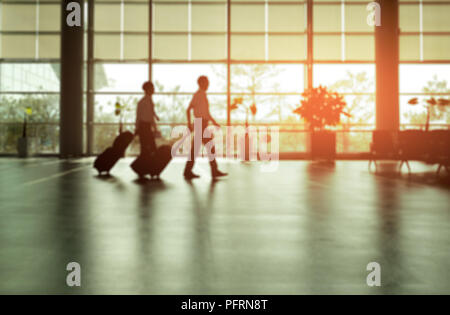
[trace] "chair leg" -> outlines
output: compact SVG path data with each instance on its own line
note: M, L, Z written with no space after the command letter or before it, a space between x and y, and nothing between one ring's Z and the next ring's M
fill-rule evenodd
M437 175L439 175L443 165L441 164L439 164L436 174Z
M400 173L401 171L404 163L403 159L400 163L399 168Z

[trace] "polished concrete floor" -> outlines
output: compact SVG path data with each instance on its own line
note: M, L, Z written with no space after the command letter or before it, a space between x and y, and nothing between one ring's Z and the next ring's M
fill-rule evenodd
M262 172L260 163L221 162L221 168L230 173L230 177L211 182L207 161L200 161L195 170L203 177L190 183L182 180L183 160L174 160L162 175L161 181L137 181L129 166L131 159L123 159L114 170L111 177L99 178L91 167L92 159L61 161L54 159L22 159L2 158L0 164L0 293L30 293L225 294L335 294L339 293L362 294L450 293L450 179L442 173L440 179L434 175L435 167L412 163L413 174L395 172L396 164L385 162L374 172L370 172L365 161L343 161L332 164L303 161L281 161L276 172ZM80 262L82 287L77 288L66 287L66 265L70 262ZM366 283L368 262L378 262L381 267L381 287L369 287Z

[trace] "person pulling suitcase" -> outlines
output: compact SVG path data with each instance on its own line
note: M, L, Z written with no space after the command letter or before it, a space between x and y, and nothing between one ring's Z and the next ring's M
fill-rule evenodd
M154 90L154 85L150 82L145 82L142 87L146 95L138 102L136 117L136 133L139 137L141 152L138 158L131 164L131 168L137 173L140 179L144 179L146 175L155 176L158 178L160 174L172 159L170 146L164 145L158 148L157 148L155 140L155 132L157 131L155 119L159 121L159 118L155 112L152 97Z
M145 94L138 103L137 107L136 116L136 128L135 135L139 136L140 145L141 149L141 155L145 155L149 156L156 151L156 145L155 140L154 131L156 124L155 119L159 121L159 118L155 112L152 97L154 93L154 85L148 81L143 84L142 88Z

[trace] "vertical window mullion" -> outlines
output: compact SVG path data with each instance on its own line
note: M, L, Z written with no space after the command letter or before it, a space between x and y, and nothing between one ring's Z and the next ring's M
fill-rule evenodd
M269 37L268 33L269 29L269 7L268 0L265 0L265 61L268 61L269 59Z
M231 51L231 0L227 0L227 24L226 22L227 28L227 126L231 125L231 55L230 57Z
M3 25L2 17L3 15L3 4L4 3L0 2L0 26ZM0 58L3 57L2 52L3 52L2 47L2 37L3 37L0 33ZM1 86L1 81L0 83L0 88ZM1 79L1 75L0 77Z
M307 50L306 73L306 88L313 88L313 62L314 64L313 57L314 56L313 45L313 0L308 0L307 3Z
M120 60L123 60L124 58L124 14L124 0L121 0L120 7Z
M36 60L39 59L39 5L40 7L39 0L36 3L36 11L35 32L36 37L35 40L35 58Z
M153 33L152 35L153 29L153 23L154 19L153 14L153 0L149 0L149 11L148 18L149 16L148 27L148 76L148 80L152 82L153 64Z
M420 0L419 7L419 36L420 54L420 61L423 61L424 59L424 36L423 31L424 33L423 20L423 0Z
M188 61L191 61L192 57L192 2L193 1L189 0L188 5Z
M341 60L344 61L346 60L346 48L345 41L346 43L346 38L345 31L346 33L345 17L345 0L341 0Z

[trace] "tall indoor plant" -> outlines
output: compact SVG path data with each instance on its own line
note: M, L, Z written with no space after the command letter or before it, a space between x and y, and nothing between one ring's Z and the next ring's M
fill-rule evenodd
M239 97L234 99L230 109L232 111L237 110L243 107L245 111L246 115L245 127L246 131L244 141L244 153L245 151L244 160L246 161L250 161L250 143L248 130L249 124L249 115L251 114L253 118L253 122L254 121L257 113L257 108L253 97L253 101L251 105L244 106L243 103L243 97Z
M429 131L430 121L432 117L432 115L435 111L434 109L436 108L441 109L447 106L450 106L450 100L442 98L436 100L434 97L432 97L428 99L422 99L423 105L425 107L427 114L426 118L425 131ZM419 104L419 100L416 96L416 98L409 99L408 104L414 106Z
M123 117L127 107L126 105L122 105L118 102L116 102L115 105L115 113L114 111L115 116L119 118L119 133L120 135L123 131Z
M342 95L336 92L330 91L326 87L318 86L320 87L308 89L302 93L302 98L300 106L294 110L294 113L299 115L309 124L309 128L311 132L311 152L313 158L334 159L336 154L336 133L328 128L333 127L340 123L341 115L351 116L343 110L347 105Z
M31 107L27 107L24 111L24 118L22 126L22 136L18 139L17 144L18 156L22 158L25 158L29 156L29 150L31 143L27 133L28 119L32 114L32 110Z

